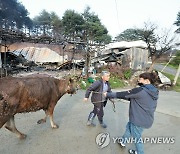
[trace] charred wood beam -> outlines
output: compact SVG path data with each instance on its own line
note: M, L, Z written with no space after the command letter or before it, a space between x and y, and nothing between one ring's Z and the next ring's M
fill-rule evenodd
M74 44L78 45L77 44L81 45L86 46L87 42L77 41L70 41L59 39L54 38L47 35L35 36L28 35L20 31L17 31L8 29L4 29L0 28L0 38L2 41L1 45L2 43L2 46L4 41L8 42L7 43L7 44L11 44L17 42L25 42L36 43L51 44L58 45L62 45L66 42L70 44ZM101 46L101 44L88 43L90 47L91 46Z
M6 40L7 45L8 44L11 44L17 42L25 42L36 43L51 44L62 45L64 41L63 40L59 40L51 37L49 36L33 36L27 35L24 33L12 30L2 29L0 29L0 39L2 40L2 44L1 42L2 46Z

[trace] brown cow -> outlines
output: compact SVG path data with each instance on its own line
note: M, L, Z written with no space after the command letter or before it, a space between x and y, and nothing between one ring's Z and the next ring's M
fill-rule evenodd
M73 94L75 93L75 87L73 82L72 79L68 78L64 79L58 79L51 77L36 76L34 76L29 77L18 78L12 77L8 77L0 79L0 129L4 124L7 129L16 134L21 139L25 138L27 136L18 131L15 125L14 118L15 113L19 113L34 112L39 110L42 109L44 110L46 114L45 118L38 121L39 124L45 122L48 116L50 117L50 121L52 128L58 128L58 125L54 123L53 118L53 112L58 100L66 93Z

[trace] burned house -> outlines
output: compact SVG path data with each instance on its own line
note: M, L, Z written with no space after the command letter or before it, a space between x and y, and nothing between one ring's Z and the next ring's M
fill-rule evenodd
M22 68L26 68L26 64L34 64L37 66L36 68L44 67L46 69L51 69L55 70L57 69L61 69L61 67L72 66L70 67L74 66L75 58L75 51L78 49L75 49L76 44L73 41L72 43L66 42L60 38L51 38L53 37L43 35L39 36L31 36L19 31L0 28L0 68L1 72L6 72L5 77L7 74L7 70L12 72L17 69L16 68L20 67Z
M4 76L6 72L6 74L12 74L17 73L21 71L30 71L32 68L37 66L33 61L29 61L27 60L22 56L18 56L16 55L12 52L1 52L0 65L1 72L1 76Z
M129 42L123 41L121 42L117 42L108 44L105 49L101 52L101 54L93 59L92 60L93 63L99 63L103 61L108 64L112 64L119 63L121 66L128 67L135 70L142 70L146 68L148 61L148 52L146 43L142 41L137 41Z
M21 71L26 71L33 70L37 71L42 70L53 70L51 71L62 69L70 69L74 67L83 67L85 62L82 58L80 59L76 59L75 55L80 53L76 53L73 49L64 50L60 50L59 47L58 48L60 51L60 53L51 49L47 47L38 47L32 46L24 47L22 46L21 48L11 51L8 50L8 52L4 50L1 52L0 56L0 67L2 71L1 71L4 75L4 69L7 73L5 74L12 74L17 73ZM12 47L9 49L13 49Z
M12 51L5 52L1 52L1 68L3 68L7 70L8 74L15 73L22 70L28 71L34 67L42 66L46 68L51 67L56 67L60 66L63 62L66 62L68 58L67 55L64 55L64 57L61 56L57 53L47 48L42 48L26 47L28 48L24 48Z

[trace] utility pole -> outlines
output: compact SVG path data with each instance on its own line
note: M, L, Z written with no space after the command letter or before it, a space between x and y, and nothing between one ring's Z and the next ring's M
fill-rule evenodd
M73 56L72 60L73 66L73 72L75 76L75 55L76 47L76 43L75 46L73 49L73 55L72 58Z
M1 76L0 77L2 78L2 65L1 52L1 48L2 44L1 46L2 40L0 38L0 72L1 70L0 74Z
M62 46L63 54L63 64L65 62L64 59L64 53L67 43L65 42L63 42L63 48Z
M180 63L177 71L173 82L173 86L177 84L176 83L180 73Z
M90 58L89 47L89 43L87 39L87 43L86 54L86 63L85 68L86 66L86 72L85 70L87 78L89 77L89 68Z
M4 59L4 67L5 73L5 77L7 77L7 60L6 56L7 48L8 48L6 44L6 39L5 42L5 46Z
M175 56L170 56L170 58L168 62L166 64L161 71L162 73L164 70L167 66L172 60L174 57L177 57Z

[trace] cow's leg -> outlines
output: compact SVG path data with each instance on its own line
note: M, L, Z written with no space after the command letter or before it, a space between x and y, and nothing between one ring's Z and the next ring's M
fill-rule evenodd
M56 124L55 123L53 119L53 114L49 115L50 117L50 121L52 128L58 128L60 127Z
M12 116L5 124L5 128L14 133L21 139L25 139L26 137L26 135L21 133L21 132L18 131L15 125L14 116Z
M39 124L45 123L48 116L48 113L46 109L45 113L45 117L44 118L37 121L38 125Z
M51 127L54 128L59 128L59 126L54 122L53 117L53 113L55 105L51 105L50 107L49 105L48 112L50 119Z

